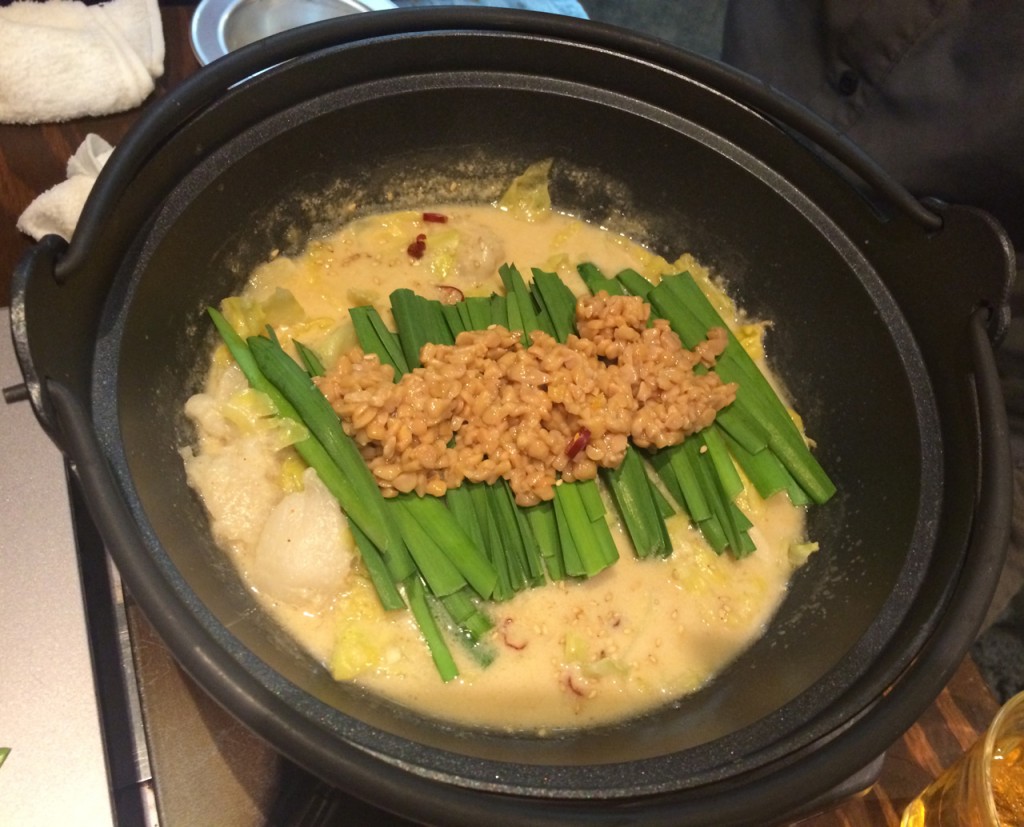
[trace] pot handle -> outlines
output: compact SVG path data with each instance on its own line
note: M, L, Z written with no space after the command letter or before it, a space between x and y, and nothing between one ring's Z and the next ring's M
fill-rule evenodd
M93 351L86 338L75 335L74 330L80 326L86 313L77 311L85 309L66 291L61 291L54 275L57 262L68 244L57 235L48 235L32 248L18 264L12 276L11 289L10 324L15 354L25 383L4 396L10 401L28 399L41 426L54 443L67 454L47 385L53 381L76 387L83 393L87 392L73 377L88 376L88 369L78 370L71 365Z

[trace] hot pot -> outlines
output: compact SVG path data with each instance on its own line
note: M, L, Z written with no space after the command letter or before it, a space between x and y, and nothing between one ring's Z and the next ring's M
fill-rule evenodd
M287 756L322 778L382 808L432 824L766 824L807 805L883 753L942 690L979 628L1003 562L1010 515L1011 483L1007 431L992 350L1006 324L1012 253L997 223L974 209L913 198L873 163L801 108L729 68L611 27L553 16L495 10L431 9L362 15L286 32L218 60L152 106L118 148L97 182L71 244L45 237L21 262L13 279L12 324L16 348L38 419L70 459L107 546L132 594L182 665L216 700ZM237 289L251 267L278 250L292 252L350 202L369 208L463 198L492 198L525 163L553 156L552 195L560 208L606 223L625 212L653 248L671 257L686 249L727 276L731 290L751 315L776 320L767 346L840 491L831 503L810 513L809 530L822 549L800 573L765 636L703 691L656 713L620 725L545 738L465 729L419 717L331 678L266 619L212 543L201 505L187 486L177 449L192 438L181 411L214 340L202 309Z

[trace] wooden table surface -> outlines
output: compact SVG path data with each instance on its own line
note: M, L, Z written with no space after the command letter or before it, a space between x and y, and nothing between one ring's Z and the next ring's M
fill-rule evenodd
M898 825L903 806L974 741L995 714L998 705L969 657L960 667L945 690L916 723L887 753L879 781L867 792L825 812L800 822L802 827ZM18 216L39 193L63 180L67 161L88 133L95 132L115 146L136 119L140 109L122 114L39 126L0 125L0 274L0 304L9 305L9 274L32 242L15 227ZM192 10L191 6L166 6L162 7L166 44L165 74L158 82L156 93L143 105L149 105L198 68L187 37Z

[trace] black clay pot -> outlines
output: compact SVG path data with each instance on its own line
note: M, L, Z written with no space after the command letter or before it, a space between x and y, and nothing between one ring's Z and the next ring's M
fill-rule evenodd
M942 690L978 630L1001 568L1008 534L1011 488L1007 433L992 348L1004 328L1012 254L997 224L976 210L917 200L802 109L726 67L612 28L554 16L492 10L432 9L355 16L288 32L216 61L151 108L104 168L70 247L48 237L29 253L16 272L12 318L18 353L39 419L73 462L93 515L128 587L180 662L212 696L286 755L329 782L406 817L441 824L766 824L805 805L881 755ZM492 197L525 163L554 156L553 194L558 206L596 220L623 211L639 218L651 247L670 257L686 249L728 276L731 290L753 315L776 320L768 345L841 493L811 514L810 533L823 548L801 572L766 636L707 688L674 706L627 724L548 739L475 732L429 721L331 679L263 616L213 545L201 505L188 488L176 449L190 439L181 405L196 388L212 336L201 310L239 287L248 270L276 249L293 250L349 198L365 206L432 200L453 179L476 197Z

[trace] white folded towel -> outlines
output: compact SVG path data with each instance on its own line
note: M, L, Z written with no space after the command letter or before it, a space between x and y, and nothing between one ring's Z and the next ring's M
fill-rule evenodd
M0 122L28 124L65 121L84 116L98 116L124 111L139 105L154 89L154 79L163 75L165 46L158 0L115 0L90 7L77 0L21 0L0 8Z
M113 150L112 146L100 136L90 133L69 160L67 166L67 179L48 189L31 202L18 219L17 226L20 231L38 240L49 234L57 234L66 240L70 240L86 200L99 173Z

